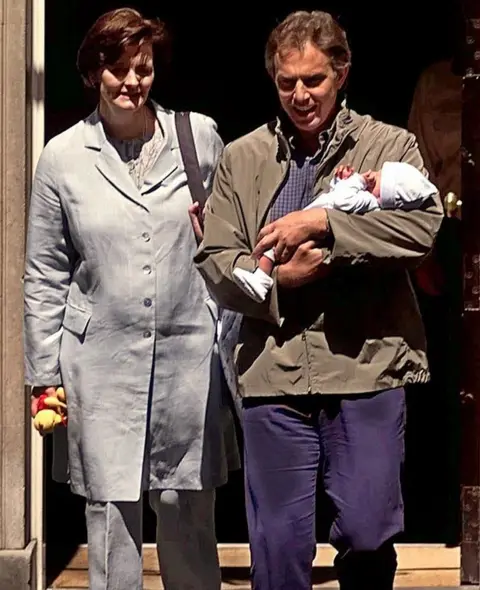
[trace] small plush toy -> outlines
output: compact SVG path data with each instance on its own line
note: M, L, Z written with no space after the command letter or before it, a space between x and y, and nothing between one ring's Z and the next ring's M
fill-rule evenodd
M62 387L58 387L55 392L55 395L49 395L45 393L39 396L38 401L38 411L34 418L34 426L40 434L48 434L52 432L57 425L62 424L66 426L67 422L67 411L65 391Z

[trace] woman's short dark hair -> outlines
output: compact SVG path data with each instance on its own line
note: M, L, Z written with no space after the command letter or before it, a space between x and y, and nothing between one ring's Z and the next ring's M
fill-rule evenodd
M275 78L275 55L287 53L293 49L303 50L306 43L310 42L327 55L330 59L334 70L339 73L351 64L351 53L345 32L330 14L322 11L299 11L289 14L271 33L266 44L265 59L266 69L271 77Z
M165 24L160 19L146 19L136 10L129 8L121 8L106 13L99 17L89 30L81 44L77 57L77 67L84 83L89 88L96 88L98 84L97 75L98 71L106 65L112 65L119 59L126 47L133 45L140 45L144 43L151 43L153 47L155 58L159 58L164 64L168 63L170 56L170 44Z

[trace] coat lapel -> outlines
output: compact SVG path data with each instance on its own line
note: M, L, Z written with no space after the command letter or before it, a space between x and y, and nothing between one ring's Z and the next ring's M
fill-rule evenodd
M141 194L131 177L125 164L121 159L116 150L107 139L103 127L99 114L98 109L86 119L84 132L85 136L85 148L98 152L95 165L104 178L123 195L148 211L146 203L142 199Z
M96 167L105 178L120 192L125 196L143 208L149 210L145 203L141 198L141 194L130 175L126 165L120 158L114 147L107 141L106 141L99 154L96 163Z
M176 133L172 127L173 123L173 112L165 110L152 100L151 104L155 110L157 119L163 132L164 139L159 148L159 152L154 164L147 173L142 190L142 194L147 194L156 190L161 184L166 182L169 178L179 167L179 150Z

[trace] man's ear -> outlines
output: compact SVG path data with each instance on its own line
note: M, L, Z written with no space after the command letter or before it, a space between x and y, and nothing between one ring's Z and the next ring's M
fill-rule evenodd
M346 66L340 69L336 70L337 82L338 90L339 90L344 86L347 79L349 73L350 67L349 65Z

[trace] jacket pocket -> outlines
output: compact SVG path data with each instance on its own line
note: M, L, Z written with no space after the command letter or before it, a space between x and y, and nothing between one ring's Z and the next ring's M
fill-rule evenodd
M63 321L63 327L74 334L80 337L84 335L92 314L91 311L72 306L71 304L67 303Z

